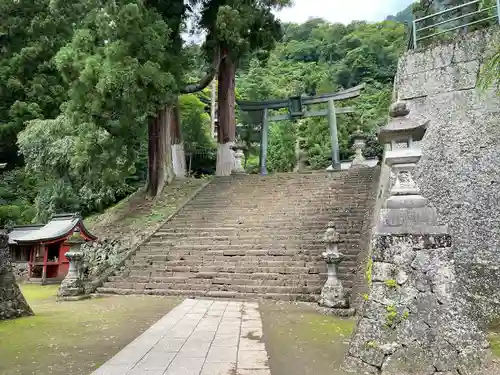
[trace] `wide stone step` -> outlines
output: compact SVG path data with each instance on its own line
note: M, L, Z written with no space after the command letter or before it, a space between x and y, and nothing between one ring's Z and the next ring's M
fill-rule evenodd
M190 285L186 284L175 284L153 283L139 283L116 282L112 283L107 283L106 287L125 289L146 290L180 290L203 291L207 292L216 291L229 291L228 285L218 284L213 284L209 285L199 284ZM269 293L278 294L301 294L320 293L321 289L321 286L302 286L298 285L288 286L252 285L244 285L232 284L230 286L230 290L238 293L250 293L265 294Z
M152 251L156 249L162 250L169 249L173 247L185 247L187 248L192 246L199 247L203 246L211 248L221 247L222 248L245 247L253 249L263 250L268 249L295 248L304 249L302 248L325 249L325 245L321 239L305 240L276 240L272 238L267 238L261 241L257 238L240 240L236 238L231 240L214 240L209 237L201 237L201 239L197 239L186 237L182 238L170 237L154 237L142 247ZM350 233L342 237L344 242L351 243L359 243L359 235Z
M265 207L268 203L274 204L285 198L289 201L297 201L303 204L307 202L308 199L314 201L314 205L321 206L321 200L327 200L348 203L360 199L360 196L366 195L369 192L364 190L361 191L354 191L348 194L344 194L335 192L330 192L327 194L295 195L290 193L284 193L281 195L246 196L245 199L238 198L238 199L229 197L221 200L219 195L216 194L208 196L204 196L195 202L189 205L189 207L212 207L217 205L224 206L232 204L238 205L238 207Z
M308 279L302 278L295 278L294 280L290 280L285 278L267 279L262 279L238 278L238 274L233 277L196 278L187 279L190 284L177 281L173 281L168 277L142 276L130 276L126 277L118 276L113 276L109 278L109 283L128 283L132 284L137 283L162 284L167 284L173 287L178 284L180 289L184 289L190 285L200 285L209 286L213 284L216 285L257 285L280 286L289 286L293 281L295 285L314 287L323 287L325 280L316 276L316 277ZM182 284L186 285L181 287ZM164 286L159 288L165 288Z
M270 293L261 294L255 293L240 293L233 291L202 291L184 290L166 289L144 290L113 288L102 287L97 289L98 293L109 294L118 294L122 295L133 294L159 295L172 296L198 297L215 298L223 298L244 300L249 299L265 299L276 300L293 301L318 302L319 296L315 294L292 294Z
M180 213L175 219L176 222L183 221L183 222L190 221L205 222L211 220L222 220L226 222L238 224L242 221L251 222L265 222L272 221L278 224L288 222L290 217L300 216L301 222L313 221L319 218L323 220L325 216L333 217L338 216L337 221L341 218L359 219L364 217L365 213L363 209L355 209L343 208L336 211L324 210L319 209L310 214L298 208L290 209L286 212L274 212L271 214L266 213L259 210L254 212L236 210L234 213L212 211L203 211L198 214L194 220L193 215L185 212ZM256 217L251 217L252 213Z
M327 280L326 267L320 274L304 274L298 275L273 272L239 272L207 271L195 273L177 272L167 272L163 270L148 269L146 270L130 270L129 274L125 276L118 276L125 280L131 277L141 277L153 280L159 279L163 282L172 283L204 283L217 278L230 279L269 280L267 281L282 280L292 283L302 281L308 281Z
M326 267L320 264L315 265L303 266L298 265L294 266L282 265L260 265L247 263L235 265L221 262L220 264L212 263L205 265L198 265L167 266L149 265L149 266L137 264L133 264L128 267L132 271L150 271L151 275L165 277L173 276L177 273L184 273L189 274L189 277L203 277L217 273L232 273L236 274L243 273L264 273L290 275L315 274L320 274L326 272ZM346 277L346 273L349 275L356 270L356 264L354 261L350 267L347 263L339 268L340 277Z
M225 252L221 255L227 255L231 256L236 255L245 255L246 250L269 250L285 248L312 250L325 250L325 243L317 242L273 243L246 243L241 244L235 243L229 243L225 244L220 242L196 244L184 243L179 243L175 241L171 243L155 240L151 240L147 245L149 247L172 250L173 251L177 249L188 250L219 250ZM359 236L351 235L343 240L357 245Z
M251 222L242 220L241 224L231 223L219 222L217 227L214 227L214 223L210 221L196 221L185 223L174 221L167 227L165 226L159 230L162 232L164 228L166 229L179 229L186 230L190 228L196 229L196 231L212 231L229 230L241 232L259 231L262 233L272 232L287 233L299 230L315 231L316 233L324 232L328 223L328 216L323 220L301 222L298 218L293 222L288 221L272 222ZM361 225L360 219L356 220L349 220L343 225Z
M178 249L156 249L152 250L148 249L141 249L133 259L146 259L151 260L155 257L162 261L181 259L194 259L202 257L207 260L213 260L236 261L243 257L247 259L255 261L277 259L287 259L291 257L295 259L310 257L319 258L325 249L293 249L289 248L275 249L234 249L216 250L207 248L195 250L191 249ZM358 242L349 248L341 247L340 250L348 260L359 253Z
M223 227L216 228L204 226L205 227L181 227L179 226L160 229L157 233L160 236L176 236L176 238L185 238L195 234L201 236L205 236L209 237L211 235L219 236L228 235L245 235L257 233L263 237L271 237L275 235L286 236L291 235L302 236L323 236L327 226L327 222L323 227L317 228L309 228L305 226L301 226L293 228L277 228L269 227L247 228Z

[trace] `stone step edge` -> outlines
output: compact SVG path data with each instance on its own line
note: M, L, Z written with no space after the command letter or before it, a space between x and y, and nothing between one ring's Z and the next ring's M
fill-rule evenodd
M117 262L115 266L107 270L101 275L96 279L91 282L91 292L94 292L106 282L109 276L113 276L118 270L124 266L126 261L130 259L146 242L150 240L155 233L162 228L178 214L182 210L199 194L214 180L211 178L206 181L187 197L185 201L180 205L158 226L157 230L153 232L149 235L144 238L128 251L125 254L119 262Z
M94 295L101 296L99 295L105 296L110 294L125 295L155 295L182 296L188 298L194 298L198 297L207 298L236 299L240 298L245 300L250 299L260 299L281 300L290 301L317 302L319 299L319 294L297 294L261 293L224 292L220 291L194 291L166 289L164 290L145 290L141 291L133 289L129 289L109 288L99 287Z

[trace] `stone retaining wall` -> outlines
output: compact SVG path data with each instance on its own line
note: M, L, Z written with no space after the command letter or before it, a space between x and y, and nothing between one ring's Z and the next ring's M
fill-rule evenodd
M407 101L411 110L410 116L420 115L430 120L430 126L422 143L423 156L418 166L416 176L424 196L428 197L436 207L443 223L448 223L454 242L453 251L457 273L464 295L474 299L476 303L470 303L478 317L488 319L500 313L500 290L497 285L500 278L500 144L500 97L492 91L482 93L476 88L482 64L497 47L500 42L500 29L495 28L468 34L454 43L423 50L409 51L400 58L395 85L399 99Z

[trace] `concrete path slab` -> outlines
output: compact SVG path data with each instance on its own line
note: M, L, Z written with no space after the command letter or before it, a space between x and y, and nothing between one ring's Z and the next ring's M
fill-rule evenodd
M262 323L257 303L251 302L219 301L187 299L157 322L102 366L90 375L263 375L270 375L267 353L262 338Z

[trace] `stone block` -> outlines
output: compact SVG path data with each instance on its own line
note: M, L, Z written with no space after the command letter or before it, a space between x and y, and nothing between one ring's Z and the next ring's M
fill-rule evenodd
M161 371L165 371L177 353L167 353L163 352L161 348L155 346L152 350L145 355L136 365L133 370L138 374L141 374L141 371L154 371L152 370Z
M238 369L269 369L267 353L264 351L252 351L238 350Z
M91 375L122 375L127 373L134 366L132 365L113 365L105 364L93 372Z
M209 351L206 360L208 362L227 362L232 363L236 362L237 358L238 347L236 346L222 347L224 346L212 346Z
M203 358L192 358L181 356L179 356L174 359L170 365L164 373L164 375L199 375L202 369L205 359Z
M186 340L184 339L174 339L170 338L167 336L159 341L156 346L158 348L164 352L164 353L177 352L179 351Z
M228 347L237 346L239 341L239 332L235 333L237 334L226 333L226 334L221 333L217 333L212 343L212 347Z
M221 375L236 374L236 362L208 362L208 359L203 367L200 375Z

